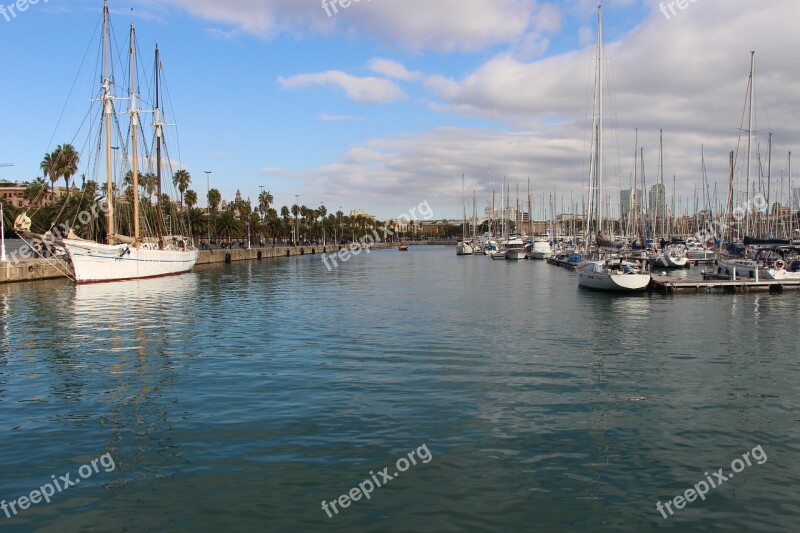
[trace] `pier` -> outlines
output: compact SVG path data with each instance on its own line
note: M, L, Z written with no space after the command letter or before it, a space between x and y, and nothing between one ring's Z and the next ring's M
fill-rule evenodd
M795 291L800 290L800 280L765 280L739 279L735 280L725 279L714 279L710 277L702 280L695 280L677 279L666 276L652 275L650 289L669 294L680 293L722 292L727 294L761 292L767 292L771 294L780 294L786 291Z

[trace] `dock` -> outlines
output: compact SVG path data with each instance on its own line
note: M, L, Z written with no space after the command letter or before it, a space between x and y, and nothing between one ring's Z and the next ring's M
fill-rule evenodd
M711 277L700 280L693 280L679 279L658 275L652 275L650 289L668 294L681 293L721 292L727 294L758 292L766 292L772 294L780 294L786 291L795 291L800 290L800 280L765 280L739 279L735 280L725 279L715 279Z

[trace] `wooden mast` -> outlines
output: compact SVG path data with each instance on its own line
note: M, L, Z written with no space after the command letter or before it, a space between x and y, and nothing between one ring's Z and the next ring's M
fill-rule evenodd
M156 148L157 162L156 166L157 184L157 219L159 243L159 248L164 249L165 224L163 218L161 201L162 191L162 147L163 125L161 120L160 103L160 52L158 46L156 46L155 55L155 117L154 124L156 136Z
M136 98L136 65L135 42L135 30L133 24L131 24L130 33L130 70L131 92L130 108L132 139L132 172L133 206L134 247L138 248L141 244L140 235L139 219L138 166L138 137L139 117Z
M106 171L107 177L106 192L107 214L107 243L111 245L115 244L114 233L115 235L114 222L113 199L113 183L111 135L111 115L113 111L112 98L110 92L109 63L109 11L107 0L104 3L103 28L103 97L106 143Z

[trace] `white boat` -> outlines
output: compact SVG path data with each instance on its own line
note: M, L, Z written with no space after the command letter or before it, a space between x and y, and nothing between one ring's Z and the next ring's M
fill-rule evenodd
M687 256L689 262L699 261L704 262L714 261L715 257L715 252L714 248L703 244L695 238L690 238L686 240ZM713 246L713 242L709 244Z
M129 112L131 123L131 197L133 229L133 237L117 235L113 208L107 209L107 244L77 238L71 234L61 240L71 263L75 281L80 283L107 282L161 277L185 273L192 269L199 256L199 251L195 248L191 239L180 236L169 236L157 230L158 235L148 238L140 235L140 218L138 136L140 111L137 106L136 81L135 31L131 24L130 37L131 71L129 79L133 88L129 94ZM113 186L112 129L113 102L116 98L112 93L113 82L111 78L108 59L111 53L109 12L107 1L104 6L103 29L103 75L102 92L107 182L107 197L112 197ZM157 145L157 168L158 190L161 191L161 149L163 129L158 93L161 61L156 49L156 91L154 117L154 126ZM163 228L163 215L159 196L155 211L159 219L152 226Z
M794 246L774 246L758 250L752 259L721 259L718 264L716 273L721 276L738 279L767 280L800 280L800 247Z
M686 247L681 244L669 244L659 253L653 261L653 267L672 269L687 268L689 265L689 261Z
M474 251L472 245L466 241L462 241L457 244L457 255L460 256L473 255Z
M199 257L199 251L193 248L187 248L186 241L176 241L167 249L160 249L156 246L141 245L137 248L132 244L106 245L86 240L62 239L72 264L76 283L91 283L152 278L181 274L191 270Z
M603 28L602 3L598 7L598 46L597 51L594 107L592 126L592 141L590 179L590 187L594 192L592 198L590 223L594 230L593 240L589 238L588 227L586 238L588 248L591 252L592 244L598 254L601 249L616 249L622 247L620 243L603 235L603 226L604 220L602 204L603 194L603 105L603 62L606 60L603 47ZM636 265L618 258L599 258L580 264L577 269L578 282L581 287L604 291L632 292L645 290L650 282L650 275L644 272Z
M549 239L545 240L545 239L536 238L534 239L530 253L530 258L536 260L545 260L549 259L553 257L554 253L550 245Z
M514 239L510 239L503 244L505 249L504 256L506 260L524 260L526 256L524 241L518 237Z
M577 269L579 284L586 288L597 290L617 292L630 292L645 291L651 280L649 273L643 273L637 265L623 261L610 259L584 262Z

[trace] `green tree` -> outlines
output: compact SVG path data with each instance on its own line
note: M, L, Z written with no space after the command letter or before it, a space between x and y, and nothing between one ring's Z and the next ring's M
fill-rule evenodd
M52 204L55 205L55 184L60 177L59 163L56 152L51 153L47 153L40 164L40 168L45 176L51 181L52 199Z
M222 195L218 189L214 188L209 191L207 195L207 199L209 207L212 212L217 212L217 211L222 200Z
M192 190L187 190L185 194L185 201L187 208L191 209L197 204L198 200L198 196L196 192Z
M270 207L274 200L273 195L268 191L262 191L259 196L259 205L261 206L262 210L266 212Z
M216 223L216 228L218 235L227 236L229 247L231 242L231 237L241 235L242 227L241 222L236 217L234 211L230 209L226 209Z
M175 172L173 176L173 182L174 186L178 189L181 195L181 206L183 206L184 198L184 194L188 189L191 183L191 177L188 171L182 169Z
M59 175L65 179L67 194L68 196L70 193L70 180L77 172L80 159L80 155L71 144L64 144L66 145L59 146L56 151L57 155L56 158L58 162L58 169Z

